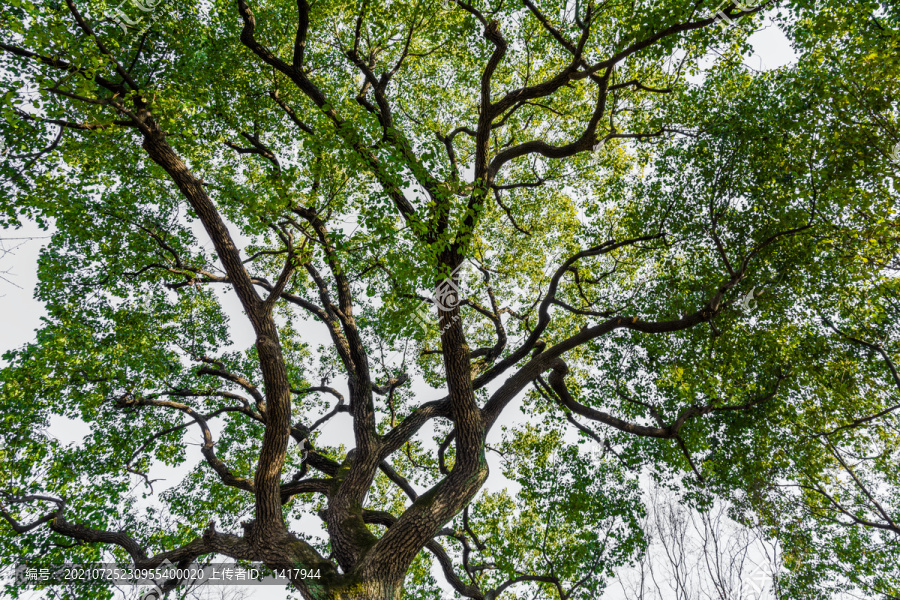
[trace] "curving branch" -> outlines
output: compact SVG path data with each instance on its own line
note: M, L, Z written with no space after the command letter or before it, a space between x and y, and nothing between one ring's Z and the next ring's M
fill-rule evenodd
M437 559L448 582L462 596L476 600L486 600L486 596L475 582L467 584L458 576L450 558L445 549L435 539L431 539L424 545ZM390 529L398 520L395 516L385 511L379 511L365 510L364 515L365 522L381 525ZM445 529L440 532L440 535L449 536L457 539L461 537L451 530Z
M159 396L164 395L179 397L193 397L204 393L196 393L189 390L174 390L146 397L126 396L118 400L116 404L120 407L150 406L172 408L184 413L193 419L201 429L204 441L200 451L208 463L219 476L224 484L253 493L257 490L253 481L235 476L225 464L216 456L211 432L205 418L190 407L184 404L168 400L159 399Z
M241 136L251 143L252 147L248 148L240 146L228 140L222 142L227 146L239 154L254 154L259 156L270 162L274 167L276 174L281 174L281 166L279 161L272 150L260 141L257 135L251 135L245 132L241 132Z
M133 465L134 460L141 454L154 442L170 434L188 427L197 421L194 418L184 423L166 428L147 438L132 454L126 464L126 470L142 477L152 491L152 483L145 474L137 470ZM243 401L243 406L237 407L225 407L206 414L202 416L203 421L207 421L220 415L230 412L238 412L249 416L258 421L263 422L263 418L259 415L250 411L248 403L242 398L236 397ZM214 394L208 394L224 397L231 397L235 395L225 393L218 393Z
M549 309L553 302L561 279L573 264L584 258L608 254L620 248L657 240L664 238L664 234L660 233L619 241L609 240L591 248L577 253L569 258L559 267L550 280L547 291L540 303L538 310L538 320L528 337L519 348L474 380L474 388L478 389L484 386L527 356L537 346L539 338L551 321Z
M237 0L237 6L243 25L240 38L242 43L268 65L289 78L305 96L309 98L324 114L332 123L335 131L367 164L402 216L410 223L420 223L415 209L405 197L398 183L372 151L363 144L362 138L348 123L341 119L336 109L328 101L325 95L309 78L307 72L295 65L286 63L255 38L256 19L246 0ZM305 10L301 4L300 9Z
M250 394L256 401L258 406L265 404L265 400L262 394L255 385L254 385L244 376L227 371L223 368L203 367L197 371L197 375L211 375L220 378L238 385ZM259 411L262 413L265 411Z
M55 503L58 509L45 515L32 524L26 526L20 525L0 504L0 517L14 528L17 534L25 533L43 524L48 524L52 531L65 537L87 543L99 543L116 545L128 553L136 568L154 568L166 561L176 563L184 561L189 562L200 556L208 554L222 554L233 558L247 560L258 560L258 556L242 538L233 535L216 532L212 521L201 537L196 538L184 546L150 556L147 552L134 538L124 531L108 531L70 522L64 516L66 504L65 500L41 495L32 495L17 497L0 491L0 496L8 503L22 504L38 501Z

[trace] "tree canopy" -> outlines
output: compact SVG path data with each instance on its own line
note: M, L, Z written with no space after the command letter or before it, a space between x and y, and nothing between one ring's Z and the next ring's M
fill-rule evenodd
M110 557L147 568L224 556L280 568L316 569L322 577L291 580L305 600L432 599L449 585L457 598L600 598L616 570L645 551L641 476L681 489L681 502L701 508L727 500L733 518L778 539L786 552L777 587L784 598L822 598L847 587L884 599L900 597L900 406L897 170L900 166L900 4L870 0L785 0L779 4L693 0L415 0L154 0L6 0L0 12L0 124L5 152L0 165L0 219L6 229L33 220L53 233L40 258L37 297L48 311L33 343L7 353L0 377L0 555L4 561L94 562ZM760 71L747 61L750 34L764 23L786 34L797 57L785 67ZM91 430L80 442L59 442L46 429L67 419L85 423ZM84 585L81 597L109 598L112 590ZM159 474L185 473L160 491Z

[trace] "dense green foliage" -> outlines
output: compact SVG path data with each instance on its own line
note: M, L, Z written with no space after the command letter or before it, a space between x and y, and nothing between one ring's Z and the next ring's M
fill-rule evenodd
M6 354L0 380L0 561L160 560L200 536L212 518L240 559L256 558L263 540L239 533L244 520L278 524L260 508L267 483L257 471L273 464L282 482L313 481L284 500L284 521L298 541L292 561L333 564L333 588L298 588L305 598L356 598L347 573L369 582L388 529L405 527L404 511L435 528L411 550L402 591L378 591L377 600L439 597L434 547L459 597L599 598L618 567L636 561L644 547L639 473L682 485L683 501L704 508L716 497L731 502L735 519L761 528L786 550L778 587L782 598L823 598L852 586L873 598L900 598L900 328L898 173L900 160L900 4L876 1L794 0L748 9L738 27L724 28L710 16L721 3L704 0L431 2L170 0L120 6L136 27L118 25L104 0L6 0L0 12L0 132L9 151L0 164L0 224L9 229L31 219L54 231L39 263L38 297L48 311L33 343ZM470 269L451 328L416 321L417 306L462 260ZM787 35L797 56L789 66L759 72L743 63L763 16ZM200 205L207 195L231 231L244 263L230 262ZM282 362L269 357L265 310L254 313L253 286L263 299L274 289L272 319ZM63 417L90 425L82 443L61 443L48 433ZM197 414L208 415L215 452L197 453ZM147 552L143 559L96 532L125 532ZM177 468L186 476L158 493L149 482ZM84 588L81 597L108 597L109 589ZM285 455L267 464L264 445ZM301 438L315 448L303 464ZM401 428L431 410L411 432ZM209 560L212 546L188 558Z

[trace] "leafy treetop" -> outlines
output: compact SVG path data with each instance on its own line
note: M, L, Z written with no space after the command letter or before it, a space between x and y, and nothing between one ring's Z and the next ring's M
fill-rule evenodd
M321 570L322 578L292 581L305 600L435 598L434 560L457 595L478 600L532 595L574 600L599 597L614 571L644 551L638 473L687 484L685 500L705 507L714 496L731 501L735 519L762 527L787 550L781 589L797 598L848 585L888 597L898 597L898 395L897 173L900 5L880 1L796 0L752 6L707 0L559 1L156 0L114 5L101 0L8 0L0 13L0 129L8 152L0 165L0 218L7 229L33 219L54 233L39 262L37 297L48 310L34 343L8 353L0 377L0 553L5 559L85 562L109 557L147 567L219 556ZM787 35L798 58L789 66L760 72L747 66L748 37L765 17ZM413 316L428 292L462 266L472 270L454 307L425 304L433 319L421 327ZM81 443L62 444L45 431L59 417L83 421L91 430ZM515 490L487 491L489 449ZM185 480L156 493L155 474L183 465ZM300 532L303 519L321 518L322 536ZM237 346L237 326L252 327L253 345ZM109 589L84 587L82 597L109 598ZM225 310L235 296L243 311Z

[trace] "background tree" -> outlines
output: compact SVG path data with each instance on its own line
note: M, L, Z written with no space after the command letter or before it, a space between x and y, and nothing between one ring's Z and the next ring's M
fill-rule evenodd
M2 132L12 157L1 165L5 227L33 218L55 232L40 261L38 296L49 312L34 343L10 353L1 375L0 492L3 560L91 561L107 556L149 567L215 555L320 571L321 577L292 580L304 599L381 600L438 596L431 560L461 597L596 598L616 567L638 557L644 547L637 473L646 468L662 480L688 473L684 502L707 507L713 495L735 503L735 516L779 539L785 556L784 592L799 597L855 584L874 595L897 596L897 351L897 193L895 189L900 8L893 2L801 0L755 6L695 0L368 3L337 0L148 1L115 7L101 0L12 1L2 8ZM743 64L747 36L766 11L785 32L799 57L790 67L758 73ZM464 265L475 270L456 299L439 294L424 329L411 316ZM80 444L62 444L43 432L59 416L88 423L91 431ZM154 474L199 459L179 484L155 493ZM486 488L491 449L512 489ZM247 324L254 343L245 349L235 342ZM583 451L589 437L601 443L604 454ZM315 535L309 517L322 518L323 536ZM200 455L189 452L190 435L199 435Z
M701 511L694 510L679 502L678 495L653 483L646 496L647 513L641 525L648 542L648 549L636 565L620 568L616 578L626 600L649 600L669 598L731 600L765 600L779 597L772 575L782 570L778 543L772 543L753 529L739 525L729 517L729 507L719 502Z

